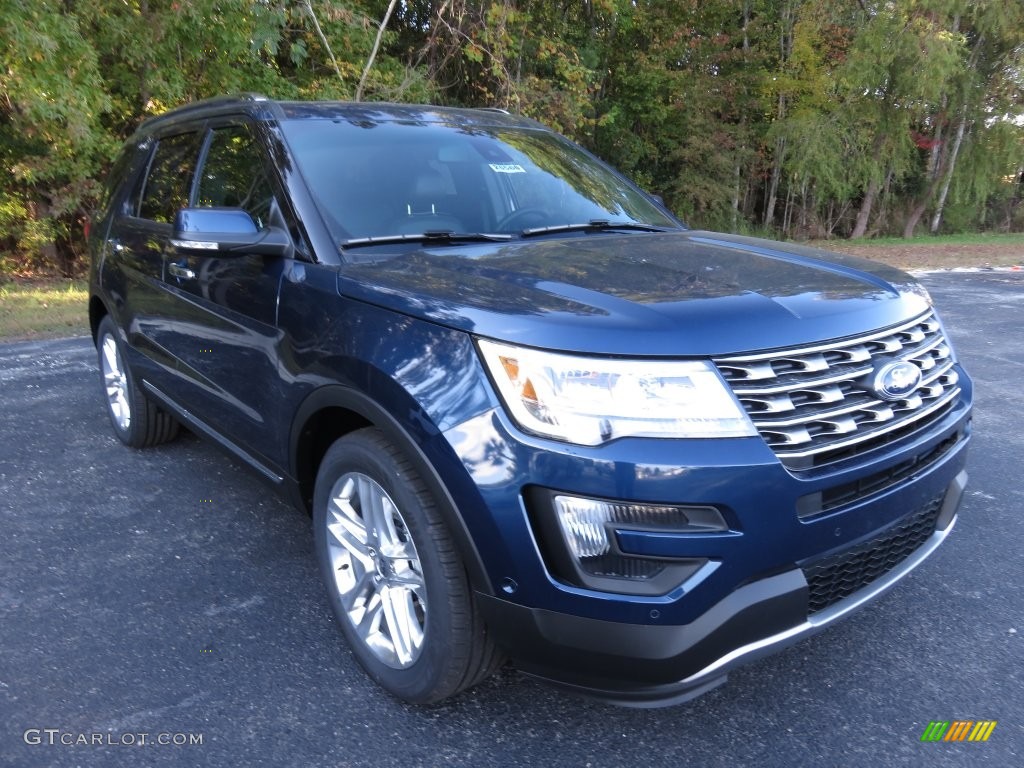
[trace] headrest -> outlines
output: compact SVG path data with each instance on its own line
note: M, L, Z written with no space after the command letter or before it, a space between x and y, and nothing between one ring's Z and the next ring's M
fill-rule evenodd
M429 200L434 201L447 195L447 185L444 178L441 173L433 169L428 169L419 173L415 178L413 186L413 195L418 200Z

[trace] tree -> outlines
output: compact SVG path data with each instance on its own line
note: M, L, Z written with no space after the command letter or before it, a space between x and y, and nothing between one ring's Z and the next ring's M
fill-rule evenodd
M71 226L86 213L85 204L97 192L93 178L114 142L101 128L101 118L110 106L93 49L83 35L76 17L63 13L64 5L50 0L10 1L0 7L0 23L8 31L0 41L0 96L0 126L0 158L7 173L0 189L0 257L9 270L59 262L65 272L70 272L74 249ZM26 254L24 261L13 261L11 253ZM66 249L59 253L58 243Z
M256 90L272 97L387 100L504 107L564 131L656 193L693 225L742 230L765 228L789 236L861 236L875 232L915 232L925 220L929 229L1022 228L1021 192L1024 175L1024 2L989 0L564 0L128 0L7 0L0 8L5 35L0 41L0 157L7 172L0 177L0 274L20 270L82 270L81 226L96 204L105 167L140 120L184 102L224 93Z

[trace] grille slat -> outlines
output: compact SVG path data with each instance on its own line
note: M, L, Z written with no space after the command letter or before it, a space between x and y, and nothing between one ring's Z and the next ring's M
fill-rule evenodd
M935 317L930 313L889 330L825 344L715 359L716 365L770 447L790 468L801 469L820 466L870 450L941 417L960 392L951 350ZM923 372L919 386L900 401L890 402L879 399L866 386L878 359L910 361Z
M851 369L830 370L828 376L776 376L774 381L781 382L770 386L748 387L739 386L734 388L734 392L741 398L748 395L773 394L805 390L810 390L858 378L871 373L871 366L859 366ZM725 376L726 380L731 384L735 383Z

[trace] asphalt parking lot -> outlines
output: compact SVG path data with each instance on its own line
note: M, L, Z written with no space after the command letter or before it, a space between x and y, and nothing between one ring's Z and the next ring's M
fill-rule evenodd
M508 669L454 701L427 710L400 704L369 683L340 641L316 573L309 520L273 494L250 470L190 434L162 448L131 452L113 438L101 401L93 349L88 338L0 346L0 766L35 766L595 766L999 766L1024 764L1024 593L1021 589L1024 536L1024 274L1010 272L936 274L923 278L978 389L969 484L957 527L937 553L882 600L829 631L731 675L729 683L687 706L656 710L624 710L568 696ZM986 743L921 743L920 736L931 720L998 720Z

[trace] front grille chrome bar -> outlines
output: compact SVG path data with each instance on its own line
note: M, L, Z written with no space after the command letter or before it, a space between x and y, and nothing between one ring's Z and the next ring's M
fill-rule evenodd
M825 344L719 358L713 360L767 443L785 463L796 469L825 464L877 446L889 440L895 431L910 431L936 417L961 393L951 351L935 316L931 312L887 330ZM881 400L870 388L870 377L879 361L910 361L922 372L918 387L896 402Z

